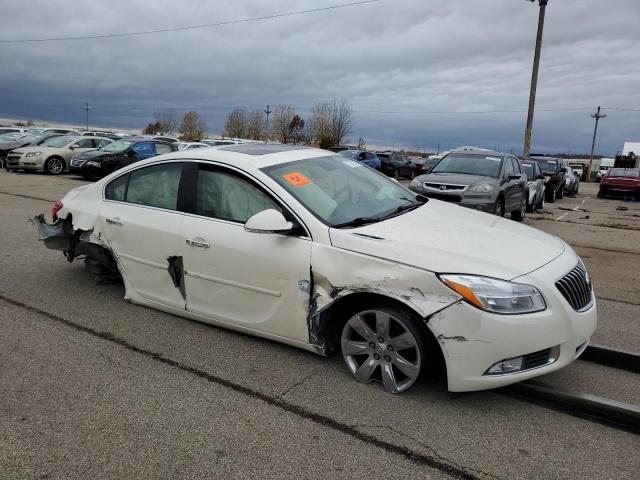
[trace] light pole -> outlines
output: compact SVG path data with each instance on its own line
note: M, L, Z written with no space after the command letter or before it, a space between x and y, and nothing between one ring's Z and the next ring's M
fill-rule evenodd
M84 108L86 112L86 131L90 130L89 129L89 113L90 107L88 102L86 102L84 106Z
M602 116L600 113L601 107L598 105L596 114L591 114L590 116L595 119L595 123L592 141L591 151L590 155L590 159L587 174L586 181L590 181L592 169L593 162L593 158L595 146L598 124L600 118L604 118L608 115L603 114Z
M269 105L266 106L268 107L264 111L266 115L266 128L265 143L268 143L269 135L269 116L272 112Z
M524 146L523 153L525 157L529 156L531 148L531 141L532 127L535 103L535 102L540 56L544 23L546 7L549 0L538 0L540 6L537 33L531 82L527 122L525 133ZM536 0L531 0L529 1L533 2Z

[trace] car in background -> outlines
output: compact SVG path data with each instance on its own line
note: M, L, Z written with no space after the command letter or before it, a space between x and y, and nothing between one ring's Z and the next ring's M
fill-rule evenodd
M556 198L562 199L564 194L564 189L566 168L564 167L563 160L558 158L533 156L529 159L537 161L543 174L545 177L545 201L551 203L555 202Z
M431 198L455 203L462 206L501 216L508 212L513 220L522 221L525 216L528 194L527 177L521 170L519 161L515 156L499 152L451 152L441 159L429 174L417 176L410 184L409 188L415 192Z
M70 169L72 173L78 174L88 179L101 178L129 164L165 153L170 153L178 149L176 144L144 137L127 137L127 138L115 141L106 146L94 151L84 153L77 155L72 159Z
M188 150L198 148L211 147L208 144L200 142L187 142L181 141L177 143L178 150Z
M26 131L29 133L39 134L43 134L48 133L48 134L69 135L80 135L80 132L78 130L65 128L58 128L36 127L31 127Z
M564 191L566 194L574 196L578 193L580 180L580 176L578 176L572 168L567 168L565 175L565 184Z
M0 133L0 142L11 141L15 140L19 138L25 134L22 132L6 132L4 133Z
M544 207L545 197L545 185L544 180L545 178L540 169L538 162L530 160L520 160L521 171L527 176L528 189L527 208L527 212L532 212L536 209L541 209Z
M165 135L159 135L157 136L152 136L150 137L154 140L158 140L163 141L169 143L177 143L180 141L177 138Z
M338 152L341 155L361 163L377 170L381 170L381 162L377 155L373 152L369 152L357 149L349 149Z
M18 127L0 127L0 136L1 134L10 133L23 133L27 130L26 129Z
M233 145L239 144L243 143L237 140L229 139L203 139L198 143L204 143L209 146L229 145Z
M111 132L89 131L83 131L80 136L96 136L104 138L109 138L113 140L116 140L121 138L121 136Z
M416 167L411 161L405 158L402 154L390 152L376 152L377 157L380 159L381 165L381 171L387 175L396 179L403 178L413 179L416 175Z
M24 147L12 150L7 157L7 170L41 171L53 175L59 175L68 170L72 157L77 154L103 147L111 143L112 139L97 137L90 137L68 136L67 135L51 137L38 145Z
M632 197L636 200L640 200L640 169L615 168L611 168L606 176L602 178L597 196L601 198L611 195L615 195L627 197Z
M0 163L7 169L6 158L10 151L19 148L31 145L37 145L49 138L58 136L62 136L60 134L50 133L38 134L24 133L14 140L0 141Z
M607 175L607 174L611 168L610 166L600 166L597 173L596 178L596 182L600 183L603 177Z
M570 163L568 171L570 169L575 175L578 179L579 180L584 180L585 172L585 170L584 165L578 164L571 164Z

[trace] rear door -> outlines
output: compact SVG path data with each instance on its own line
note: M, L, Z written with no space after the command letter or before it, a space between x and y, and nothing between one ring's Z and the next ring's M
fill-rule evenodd
M244 224L254 213L270 208L282 211L287 217L291 213L272 194L251 178L237 171L224 167L201 163L192 163L198 166L194 184L190 189L195 197L182 225L181 243L184 247L184 259L187 311L217 322L222 322L239 327L308 343L307 311L309 296L311 241L306 233L291 235L245 232Z
M120 176L108 183L104 191L104 199L100 213L100 220L104 239L110 246L121 266L127 287L134 289L132 293L157 304L183 310L185 303L183 294L184 283L180 284L181 274L175 282L176 262L181 262L182 246L180 233L184 215L179 211L179 194L183 165L180 161L142 167Z

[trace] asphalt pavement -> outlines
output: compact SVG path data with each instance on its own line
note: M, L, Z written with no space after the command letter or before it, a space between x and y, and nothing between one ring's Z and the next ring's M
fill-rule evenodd
M43 248L27 218L49 210L66 191L85 182L69 177L0 172L0 421L0 477L66 479L107 478L491 478L586 478L611 479L636 478L640 465L640 437L489 391L451 396L443 383L426 380L401 395L386 394L380 386L357 384L338 357L325 358L281 344L209 326L124 302L121 284L99 285L81 262L69 264L60 253ZM640 235L634 216L610 220L610 214L639 213L637 204L624 204L629 210L616 210L623 202L595 199L590 185L585 185L576 199L563 200L528 218L527 223L565 238L584 257L596 283L601 317L596 342L640 351L639 297ZM640 398L640 381L631 374L578 361L566 370L538 379L543 382L565 384L574 389L627 401ZM597 213L559 210L561 206L573 209L578 205Z

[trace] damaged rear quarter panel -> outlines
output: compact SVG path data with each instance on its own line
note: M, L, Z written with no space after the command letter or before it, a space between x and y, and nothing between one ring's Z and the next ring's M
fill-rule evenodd
M312 290L310 295L309 318L310 342L319 341L317 332L319 315L337 300L350 294L362 292L379 294L400 301L427 321L429 316L459 301L460 297L441 283L434 273L395 262L377 258L321 244L314 243L312 254Z

